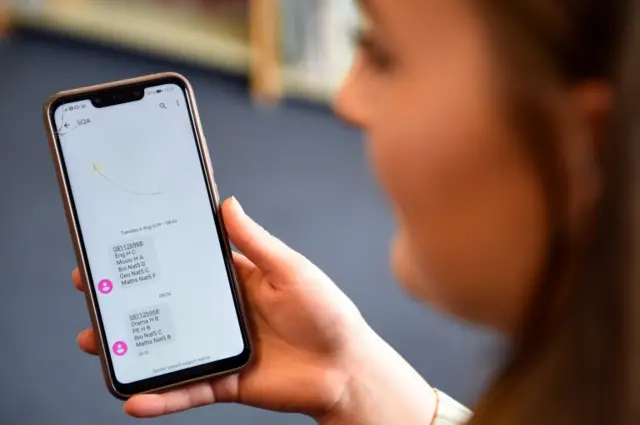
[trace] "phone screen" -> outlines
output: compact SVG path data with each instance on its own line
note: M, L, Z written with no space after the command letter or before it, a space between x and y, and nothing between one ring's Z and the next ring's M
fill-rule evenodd
M156 378L156 385L165 376L236 358L246 352L247 346L236 294L230 278L229 267L209 185L206 178L203 156L197 141L189 98L184 87L174 83L143 87L144 97L136 101L99 107L89 98L56 105L53 113L64 170L85 255L103 332L103 339L117 383L125 386Z

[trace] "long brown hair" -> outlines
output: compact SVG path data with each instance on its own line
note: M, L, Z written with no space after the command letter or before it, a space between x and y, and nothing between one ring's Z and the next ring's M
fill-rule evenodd
M510 71L506 78L514 95L513 112L529 134L527 147L537 161L549 193L550 241L548 264L511 358L478 406L472 425L640 425L640 200L638 181L640 166L640 4L630 0L478 0L501 46L500 51ZM588 240L571 233L567 217L566 171L560 154L561 137L556 133L548 95L550 87L569 87L592 80L605 81L614 87L613 107L598 147L597 167L603 184ZM559 312L553 306L568 283L570 288Z

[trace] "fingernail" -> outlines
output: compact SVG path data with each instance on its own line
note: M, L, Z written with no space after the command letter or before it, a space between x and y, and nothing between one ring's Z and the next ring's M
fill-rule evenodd
M236 208L238 212L244 215L244 211L243 208L235 196L232 196L232 204L234 208Z

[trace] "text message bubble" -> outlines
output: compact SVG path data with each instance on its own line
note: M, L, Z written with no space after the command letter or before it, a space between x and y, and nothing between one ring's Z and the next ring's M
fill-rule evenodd
M149 353L144 351L155 346L173 342L175 338L173 321L171 315L171 311L168 305L158 305L130 312L127 319L132 339L141 356Z
M159 280L160 276L155 248L152 238L142 238L129 241L113 246L111 252L112 263L116 269L120 284L124 288L146 283L151 283Z

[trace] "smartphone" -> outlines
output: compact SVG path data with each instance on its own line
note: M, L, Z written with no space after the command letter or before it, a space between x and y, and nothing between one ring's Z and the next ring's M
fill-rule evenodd
M251 349L241 297L234 272L230 247L221 216L217 188L191 85L183 75L164 73L57 93L47 101L43 114L79 268L87 285L86 298L93 326L99 337L99 349L103 372L109 391L118 398L126 399L136 394L154 392L240 370L251 361Z

